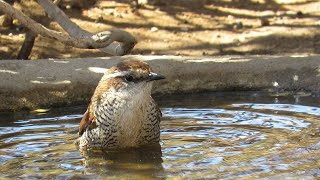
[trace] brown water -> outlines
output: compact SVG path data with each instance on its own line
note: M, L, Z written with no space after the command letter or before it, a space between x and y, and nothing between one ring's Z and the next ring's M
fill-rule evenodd
M162 108L163 118L161 125L161 148L124 150L119 152L103 151L80 151L72 144L77 136L75 131L85 107L57 109L44 113L24 113L4 114L0 115L0 179L75 179L79 178L100 179L132 179L171 178L179 177L193 179L212 178L225 179L282 179L286 177L300 179L315 179L320 176L320 112L318 96L279 96L253 92L249 93L219 93L195 95L183 95L157 99Z

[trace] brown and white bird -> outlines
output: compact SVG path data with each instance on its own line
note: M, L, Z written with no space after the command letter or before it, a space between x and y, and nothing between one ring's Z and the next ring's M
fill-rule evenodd
M153 144L159 143L160 137L160 124L161 112L154 100L151 96L152 82L156 80L164 79L164 77L153 72L148 64L144 62L136 60L128 60L119 63L106 72L100 81L91 99L91 101L80 123L79 132L80 137L75 141L80 147L95 148L105 148L109 149L120 148L138 147Z

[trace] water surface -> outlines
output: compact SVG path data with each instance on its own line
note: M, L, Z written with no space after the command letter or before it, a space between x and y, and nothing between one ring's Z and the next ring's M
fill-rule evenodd
M174 178L178 177L194 179L200 178L237 179L281 179L285 177L309 179L315 179L320 176L320 112L318 96L280 96L254 92L248 93L216 93L192 95L180 95L158 98L157 101L161 107L163 114L161 126L161 147L145 149L135 149L119 151L80 151L72 143L77 137L76 130L85 107L81 107L54 109L44 113L9 113L0 115L0 179L7 178L45 179L43 178L64 179L89 178L94 179L117 179L121 178L128 179Z

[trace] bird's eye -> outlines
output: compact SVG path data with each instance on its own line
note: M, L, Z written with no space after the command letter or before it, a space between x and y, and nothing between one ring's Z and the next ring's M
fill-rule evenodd
M129 75L126 75L125 78L126 81L131 82L134 80L133 76Z

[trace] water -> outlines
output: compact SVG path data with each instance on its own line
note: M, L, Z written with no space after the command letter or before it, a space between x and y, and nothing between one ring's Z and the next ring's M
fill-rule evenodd
M318 97L314 96L299 97L295 96L276 96L263 93L250 92L252 93L217 93L194 95L181 95L157 99L164 116L161 125L161 147L155 147L151 149L136 149L117 151L80 151L72 143L77 138L76 130L85 107L54 109L47 112L36 113L32 112L0 114L0 179L76 179L80 178L97 179L126 179L181 178L197 179L201 178L216 179L281 179L285 178L308 179L315 179L320 176L320 110Z

